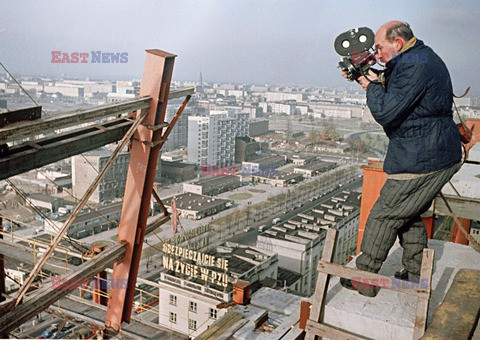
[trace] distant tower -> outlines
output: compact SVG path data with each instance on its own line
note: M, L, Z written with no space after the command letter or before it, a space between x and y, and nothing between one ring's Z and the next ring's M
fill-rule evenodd
M199 86L203 86L203 83L202 74L200 71L199 82Z

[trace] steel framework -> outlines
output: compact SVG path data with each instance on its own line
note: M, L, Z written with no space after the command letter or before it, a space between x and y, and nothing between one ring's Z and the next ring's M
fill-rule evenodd
M41 118L37 108L3 117L3 125L0 129L0 180L114 142L120 142L104 169L100 172L45 252L34 264L34 268L14 299L8 299L0 304L0 336L4 336L36 314L44 310L57 300L70 293L72 289L53 289L47 285L31 292L31 284L43 267L51 269L55 263L50 258L61 239L123 147L129 142L130 159L117 244L106 249L90 260L60 278L67 280L93 277L115 262L111 280L127 280L127 289L111 288L105 323L106 326L118 331L122 322L130 322L134 294L144 237L171 218L165 208L163 216L147 226L147 216L152 195L163 206L158 196L153 190L153 183L159 152L194 92L194 87L170 91L175 55L159 50L147 50L146 61L139 98L124 102L105 105L90 109ZM25 259L25 249L11 245L0 249L0 285L4 293L4 279L3 256ZM165 115L168 99L186 97L171 122L165 122ZM47 136L43 135L62 129L100 120L92 125ZM120 116L129 111L128 117Z

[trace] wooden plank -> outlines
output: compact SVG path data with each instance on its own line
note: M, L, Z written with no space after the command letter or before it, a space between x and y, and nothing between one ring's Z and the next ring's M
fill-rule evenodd
M67 286L60 289L52 289L51 282L47 281L45 286L28 295L22 303L10 310L0 314L0 334L8 333L26 322L37 314L49 307L52 304L76 289L75 285ZM64 282L72 283L80 279L88 279L107 268L124 255L125 251L125 243L117 243L96 256L91 260L86 262L79 266L74 272L70 272L64 276L58 277ZM7 300L6 305L13 300Z
M414 325L414 332L413 339L420 339L424 335L425 331L428 313L428 309L431 289L431 281L433 269L434 251L433 249L424 249L423 254L421 270L420 277L420 282L428 282L427 294L418 298L416 313Z
M421 297L425 297L428 293L428 286L417 284L406 281L369 272L364 271L354 268L345 267L337 264L331 263L322 260L319 261L317 269L321 272L340 277L346 278L352 280L375 285L380 286L381 288L393 290L412 295Z
M322 321L323 304L326 296L329 280L329 274L321 272L319 272L317 278L317 279L309 320L318 323ZM323 250L322 257L322 261L330 262L333 257L335 245L337 231L332 228L328 229ZM315 340L315 334L310 331L306 331L305 339L310 340ZM308 326L308 320L307 323Z
M316 323L311 320L307 320L306 330L307 334L311 334L330 339L340 340L363 339L369 339L369 338L358 335L335 327L330 325L320 323Z
M480 270L466 269L462 267L457 273L446 295L441 304L437 307L429 324L425 334L422 339L426 340L441 339L471 339L477 327L478 317L480 314Z
M111 103L88 109L79 111L79 110L53 115L35 120L36 121L22 122L12 124L0 129L0 144L32 137L68 127L73 126L102 118L114 116L124 113L149 108L150 97L140 97L125 102Z
M450 195L444 195L448 202L451 208L455 213L456 217L474 220L478 220L479 213L480 209L480 199L476 198L471 198L454 196ZM435 200L435 214L445 216L449 216L451 215L445 203L439 195Z
M169 95L169 100L177 98L185 97L189 95L191 96L195 94L195 87L186 87L177 89L173 90L170 90Z

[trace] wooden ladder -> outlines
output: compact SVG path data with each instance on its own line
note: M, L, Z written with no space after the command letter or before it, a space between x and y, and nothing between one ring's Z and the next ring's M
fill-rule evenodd
M420 281L424 285L418 285L417 289L407 288L397 288L392 285L392 278L377 274L347 267L332 263L332 259L334 252L337 230L328 228L324 247L322 257L317 266L318 274L316 285L309 318L307 321L305 330L306 334L305 339L310 340L314 340L316 336L334 339L365 339L367 338L333 326L323 323L324 306L330 277L332 275L350 279L362 280L362 284L365 282L373 283L378 282L381 289L389 289L412 295L418 297L415 319L413 339L418 339L422 337L425 332L428 308L431 290L431 282L433 267L434 249L424 249L420 277Z

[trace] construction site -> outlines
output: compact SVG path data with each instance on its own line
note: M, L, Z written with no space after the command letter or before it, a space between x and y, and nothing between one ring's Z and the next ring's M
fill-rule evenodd
M21 236L14 228L35 228L28 224L7 216L0 217L1 242L0 253L0 338L32 338L38 333L32 325L43 313L57 322L42 337L62 338L205 339L313 339L317 336L334 339L372 338L379 339L461 339L480 338L477 326L480 313L480 254L477 241L470 235L471 222L479 220L480 120L469 119L466 124L474 132L472 140L466 145L464 165L435 201L424 221L431 239L423 254L420 284L396 281L392 276L400 257L399 244L395 245L379 275L353 269L353 260L344 265L334 262L337 227L320 228L320 245L313 258L313 296L289 294L285 289L275 290L268 279L279 273L280 253L218 240L208 225L199 232L180 230L175 240L162 240L156 233L163 228L177 228L178 213L171 200L167 209L154 186L158 157L164 143L175 131L175 125L195 92L193 87L170 90L175 55L159 50L147 50L139 98L66 113L44 116L40 106L0 114L0 176L25 206L44 216L50 232L37 236ZM54 223L34 202L40 197L27 197L21 189L10 181L11 177L112 143L116 146L81 198L77 198L69 216ZM108 228L118 228L115 241L87 243L70 236L69 230L89 204L89 200L116 159L125 149L130 154L119 222L114 221L113 213L95 208L92 212L110 223ZM380 161L362 166L363 178L359 222L354 224L358 254L367 217L386 179ZM375 299L358 296L340 287L338 277L380 282L383 290ZM269 234L279 238L279 232L291 229L309 236L318 224L311 213L304 213L298 223L290 220L281 227L272 227ZM455 221L446 241L434 240L435 220L440 216L451 216ZM165 121L167 102L177 97L183 100L171 121ZM145 271L145 240L153 235L159 240L150 247ZM207 231L212 239L207 247L193 240ZM190 316L199 313L209 314L207 327ZM152 201L160 207L161 213L153 220L149 218ZM6 292L7 279L17 282L18 288ZM155 276L148 273L149 264L160 270ZM14 267L25 267L24 276L15 274Z
M462 38L465 28L478 27L479 4L467 1L459 6L431 0L410 6L373 1L369 6L350 6L333 2L190 1L86 2L30 1L28 6L7 0L0 7L0 40L4 47L0 52L0 339L137 339L180 340L451 339L480 340L480 98L477 61L458 54L460 50L474 56L479 47ZM418 38L406 22L393 21L377 27L394 13L414 23Z

